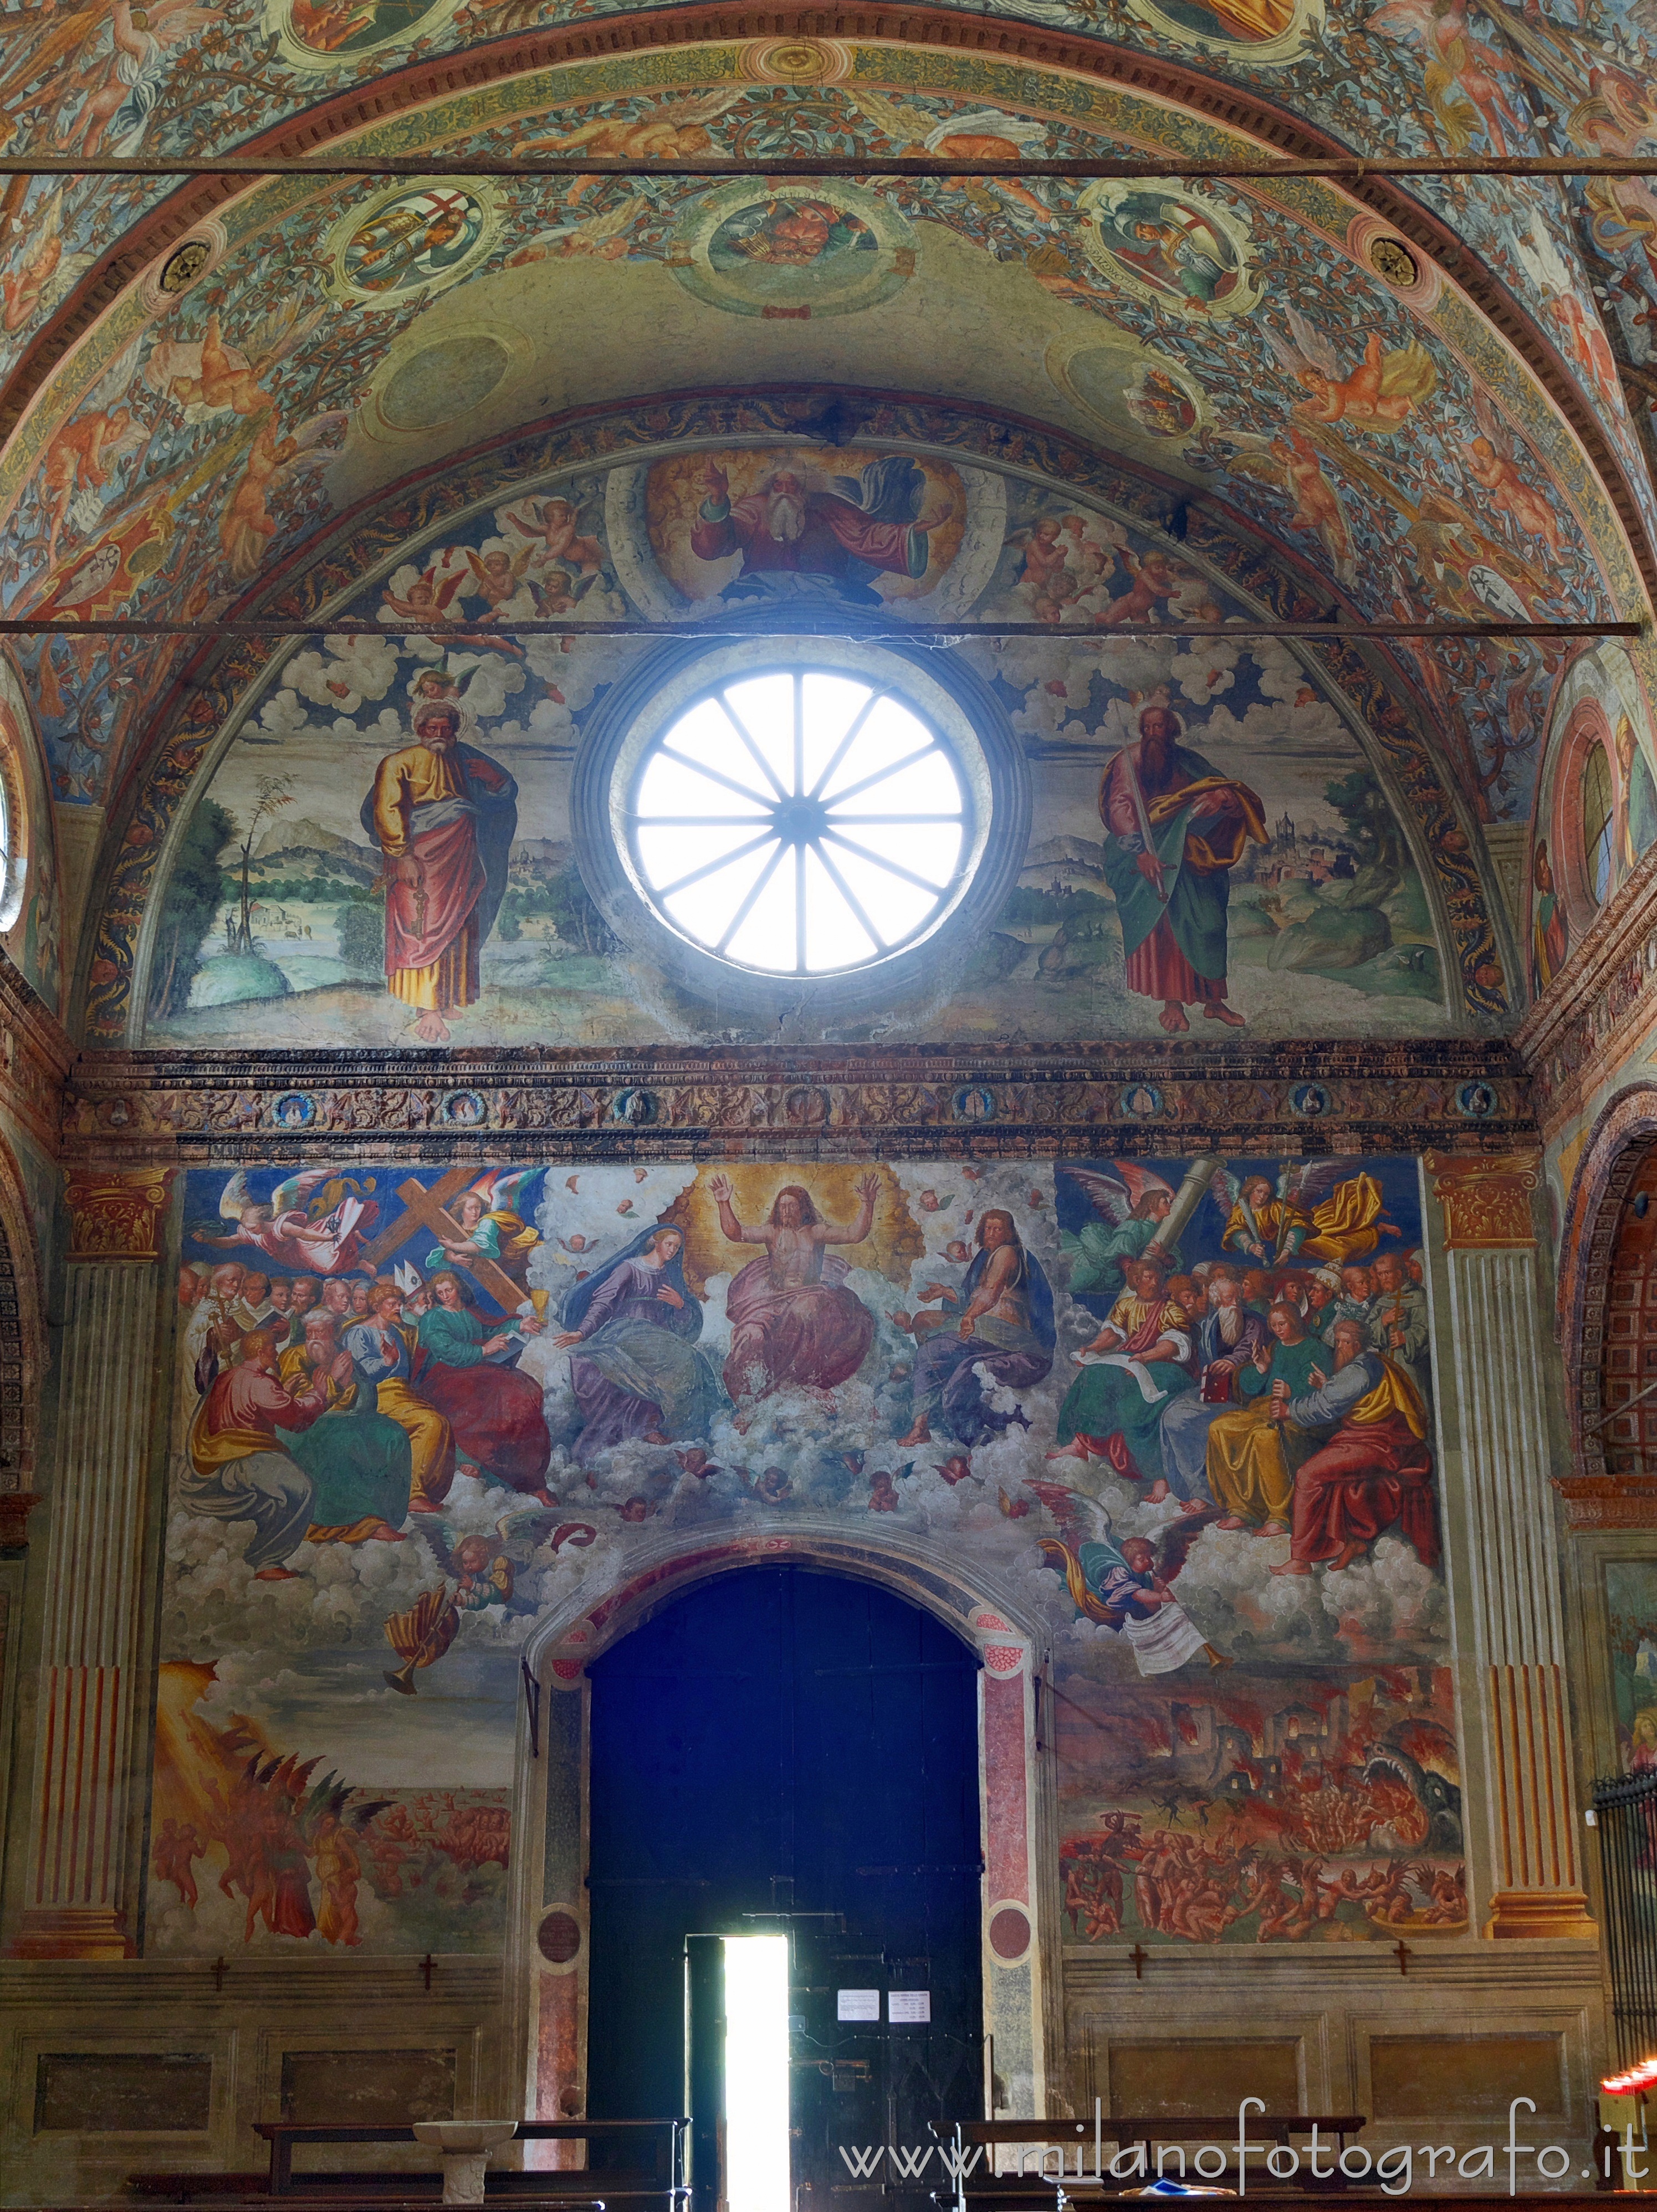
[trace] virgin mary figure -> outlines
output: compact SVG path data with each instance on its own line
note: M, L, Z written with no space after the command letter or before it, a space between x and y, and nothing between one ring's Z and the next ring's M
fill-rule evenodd
M686 1285L683 1267L683 1234L676 1226L660 1224L645 1230L610 1261L574 1288L564 1304L564 1329L552 1342L570 1351L570 1382L583 1422L574 1448L577 1462L586 1467L608 1448L634 1439L657 1444L704 1436L719 1389L710 1362L696 1346L703 1327L702 1309Z

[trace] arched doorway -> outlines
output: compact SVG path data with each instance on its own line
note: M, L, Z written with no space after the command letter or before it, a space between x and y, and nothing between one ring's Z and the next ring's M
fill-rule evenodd
M929 2123L976 2116L982 2107L981 1838L977 1654L931 1614L870 1583L798 1565L752 1568L692 1589L590 1666L588 2115L632 2118L679 2109L685 2071L685 1937L788 1933L790 2107L796 2201L851 2182L840 2148L928 2144ZM842 2019L845 2010L876 2011L876 2019Z

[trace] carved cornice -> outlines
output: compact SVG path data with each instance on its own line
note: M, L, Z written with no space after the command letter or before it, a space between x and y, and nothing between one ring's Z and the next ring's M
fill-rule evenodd
M1564 970L1520 1023L1512 1040L1532 1078L1535 1108L1544 1132L1550 1135L1582 1107L1629 1054L1633 1042L1657 1018L1657 846L1651 848L1575 948Z
M490 1158L728 1155L745 1150L1030 1156L1179 1152L1200 1139L1236 1152L1380 1151L1508 1153L1535 1134L1524 1072L1504 1043L1470 1039L1395 1045L1131 1046L627 1051L110 1053L83 1056L74 1069L64 1120L64 1160L89 1173L99 1164L283 1158L324 1146L331 1158L396 1149L399 1159L448 1155L486 1142Z

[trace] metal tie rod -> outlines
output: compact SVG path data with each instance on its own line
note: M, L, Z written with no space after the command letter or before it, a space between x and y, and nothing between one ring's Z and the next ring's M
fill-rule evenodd
M1256 620L1183 625L1124 624L1100 628L1037 623L947 623L845 626L803 616L795 621L757 626L643 620L576 622L539 617L498 625L381 623L356 618L184 620L15 618L0 621L0 636L228 637L278 640L301 636L422 636L442 641L495 643L515 637L673 638L700 641L757 637L824 636L948 643L981 639L1026 638L1106 642L1114 639L1172 641L1258 637L1319 640L1405 639L1577 639L1642 636L1645 627L1639 622L1548 623L1270 622Z
M1109 180L1327 179L1360 183L1369 178L1643 178L1657 176L1657 157L1469 157L1254 156L1232 161L1147 156L994 161L915 156L850 156L652 161L568 156L446 155L436 148L421 155L343 156L226 155L163 160L79 155L0 159L0 177L258 178L283 176L330 178L601 177L720 179L763 177Z

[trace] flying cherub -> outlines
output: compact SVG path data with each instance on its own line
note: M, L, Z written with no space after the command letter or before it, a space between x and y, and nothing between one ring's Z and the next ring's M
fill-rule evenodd
M1356 566L1353 534L1339 493L1325 473L1319 447L1292 421L1282 433L1269 437L1250 433L1230 433L1227 441L1234 450L1226 465L1230 471L1288 494L1294 504L1291 525L1314 532L1330 558L1337 580L1348 585L1355 580Z
M1380 332L1368 333L1362 361L1345 375L1332 341L1291 304L1284 309L1295 342L1294 349L1284 347L1267 326L1266 336L1276 354L1310 395L1293 410L1303 421L1321 425L1343 421L1360 430L1383 435L1396 431L1417 404L1435 390L1436 372L1430 356L1418 342L1383 353Z
M66 297L82 275L97 258L94 252L64 252L62 232L63 186L59 186L27 221L24 234L27 242L17 267L0 278L0 325L8 335L15 332L37 316L46 316Z
M629 232L637 216L651 204L645 194L636 193L583 219L564 223L536 234L508 257L507 266L514 267L554 259L588 257L615 261L626 256ZM565 200L565 207L572 207L588 184L601 180L582 179Z
M466 590L482 596L492 611L515 598L535 548L527 544L515 554L503 547L490 548L481 554L469 547L465 553L474 580Z
M742 97L746 88L732 84L690 98L662 101L643 115L631 118L600 118L558 136L521 140L514 151L517 156L532 158L538 155L571 155L584 149L596 159L623 161L685 159L710 152L714 141L706 126ZM598 179L577 179L565 202L573 205Z
M1039 1541L1048 1565L1062 1573L1078 1615L1121 1633L1132 1647L1141 1677L1172 1672L1201 1653L1213 1669L1234 1663L1203 1636L1171 1589L1200 1531L1200 1521L1182 1516L1163 1531L1155 1544L1145 1537L1115 1538L1111 1516L1098 1501L1060 1485L1031 1480L1025 1485L1052 1514L1063 1532L1061 1538L1044 1536Z
M301 1172L278 1184L266 1201L254 1201L246 1171L237 1170L221 1192L219 1218L235 1225L230 1233L215 1235L198 1227L193 1233L198 1243L228 1248L247 1243L294 1272L323 1274L344 1273L357 1266L362 1238L378 1218L378 1202L363 1195L374 1188L373 1182L337 1176L328 1168L316 1168Z
M191 424L227 410L247 418L272 410L277 404L262 382L327 316L326 307L302 313L296 301L289 301L265 315L240 346L225 340L216 308L209 313L200 341L159 340L152 346L144 367L144 380L152 391L178 404Z
M105 509L102 495L120 462L147 447L150 435L125 398L142 350L136 341L125 349L94 388L75 416L56 434L48 447L41 472L41 507L47 526L47 565L55 564L64 526L70 521L83 534L98 528Z
M1012 163L1047 153L1049 128L1039 120L989 109L971 110L942 119L861 87L856 95L857 108L909 157L929 154L941 159ZM1015 177L986 175L984 179L959 178L941 180L944 190L997 189L1047 223L1054 213L1028 185Z
M1507 514L1523 535L1541 538L1550 552L1556 556L1563 551L1563 541L1551 503L1543 493L1524 481L1520 474L1514 447L1496 411L1483 391L1474 386L1474 408L1480 431L1466 450L1464 464L1475 482L1489 493L1496 512Z

